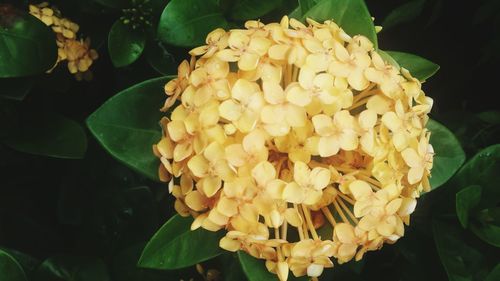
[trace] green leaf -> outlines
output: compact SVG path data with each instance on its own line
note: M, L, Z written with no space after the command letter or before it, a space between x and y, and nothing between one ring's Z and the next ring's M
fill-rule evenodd
M378 53L382 58L385 62L390 64L397 68L399 71L400 67L400 66L398 62L390 55L386 52L379 49L380 50L377 50Z
M35 81L34 77L19 77L15 78L0 78L0 85L3 85L0 89L0 97L13 100L21 101L25 98L32 88Z
M136 61L141 55L145 47L146 37L145 33L133 29L129 26L124 24L119 18L113 25L109 33L108 40L108 48L112 62L115 67L121 67L126 66Z
M491 245L492 245L496 247L500 247L500 226L488 223L471 223L471 231L482 240Z
M270 12L279 6L281 1L277 0L235 0L230 11L231 18L237 20L244 20L257 19Z
M87 125L92 133L106 150L114 157L128 166L154 180L158 180L158 171L159 161L152 151L152 145L159 141L161 137L161 130L158 123L164 114L158 110L163 105L165 98L163 88L169 77L162 77L145 81L126 89L112 97L87 118Z
M16 130L10 134L10 136L3 141L6 145L16 150L27 153L57 158L72 159L80 159L84 157L87 147L87 140L85 131L79 123L56 113L48 112L39 112L28 110L23 110L19 120Z
M334 1L328 0L322 0L315 5L308 11L304 14L303 18L311 18L317 21L333 20L349 34L353 36L360 34L365 36L373 43L375 48L378 48L377 37L373 21L369 12L363 0L338 0Z
M56 256L46 259L39 267L35 273L34 281L97 281L95 280L106 281L110 280L106 266L102 260L98 258L70 256L67 256L59 255L61 256Z
M459 228L440 221L433 221L432 228L435 241L438 253L450 281L458 281L473 280L476 275L478 275L484 265L484 256L477 250L464 243L463 235Z
M465 228L467 227L469 219L469 215L472 209L477 206L481 198L482 189L481 186L476 185L472 185L465 188L460 191L456 194L456 212L461 225Z
M421 81L425 81L427 79L431 77L439 70L440 66L426 59L416 55L402 52L392 51L386 51L386 53L390 55L395 61L397 61L400 66L408 70L413 76Z
M200 228L194 231L189 230L193 220L190 217L184 218L176 214L162 226L150 240L144 249L138 263L140 267L156 269L176 269L186 267L208 260L221 254L223 251L219 246L219 241L222 236L222 232L210 232Z
M274 281L278 280L277 275L270 273L267 269L263 260L256 259L243 251L238 251L238 256L242 267L245 274L249 281Z
M0 280L5 281L28 281L27 277L23 269L19 263L8 253L0 248Z
M496 207L499 201L500 195L500 190L497 183L498 171L500 171L500 144L496 144L488 147L479 152L468 161L457 173L452 182L454 186L464 187L472 185L479 185L483 188L481 201L478 205L484 208Z
M164 42L177 46L188 47L203 45L207 34L211 31L217 28L226 28L228 24L224 17L219 7L211 0L171 0L162 13L158 27L158 38Z
M321 0L298 0L300 12L300 16L304 15L308 11Z
M455 173L465 161L465 154L454 134L441 124L431 119L427 124L427 128L431 131L430 141L435 151L433 166L431 173L430 183L432 190L447 182Z
M500 280L500 263L498 263L488 275L485 279L484 281L496 281Z
M176 62L176 58L172 55L162 42L156 41L150 40L152 41L148 41L147 46L145 53L146 59L152 68L162 75L170 75L178 72L177 71L178 63Z
M39 74L45 72L53 66L57 58L57 49L55 36L51 29L36 18L24 12L19 11L12 7L6 6L7 8L0 9L0 17L2 20L0 23L0 77L19 77Z
M414 0L403 4L391 11L387 17L386 17L382 23L383 29L387 29L402 23L410 22L416 18L421 14L425 4L426 0Z
M249 281L277 281L278 279L277 275L270 273L267 269L265 265L265 261L253 257L243 251L238 251L238 257L244 273ZM304 281L309 279L305 277L295 277L290 271L288 278L288 280L292 281L296 280L297 281Z

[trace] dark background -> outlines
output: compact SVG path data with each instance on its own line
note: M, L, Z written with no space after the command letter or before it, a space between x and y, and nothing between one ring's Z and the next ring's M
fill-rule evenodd
M174 213L172 197L168 195L165 185L151 182L112 159L87 131L89 146L84 160L63 160L25 154L0 145L0 246L26 254L33 267L48 258L55 257L66 261L70 268L79 268L83 265L103 264L112 280L174 280L194 278L202 280L193 268L172 272L160 272L135 269L134 263L144 244L161 225ZM425 93L435 100L432 117L444 123L458 135L468 156L480 149L499 140L499 127L491 127L477 118L477 113L489 110L498 110L500 46L500 1L471 1L427 0L422 11L415 19L379 32L379 45L381 49L402 51L417 54L439 64L442 69L423 86ZM81 1L57 1L65 16L80 24L83 33L91 36L100 56L93 67L94 79L90 82L75 82L64 67L59 67L54 74L42 78L23 103L30 110L49 109L81 122L107 99L123 89L149 78L161 76L148 63L144 56L132 65L119 69L113 67L107 53L105 37L118 14L93 14L76 4ZM432 193L423 197L405 237L398 242L399 246L385 245L381 251L368 253L362 263L339 266L335 272L327 272L322 280L430 280L446 280L447 276L441 264L428 226L430 209L439 194ZM368 0L367 4L378 25L395 8L407 1L395 0ZM177 65L188 49L168 47L172 57L166 63L175 75ZM205 268L229 269L238 272L238 265L228 264L229 254L207 264ZM19 5L23 1L6 1ZM10 123L3 116L1 122Z

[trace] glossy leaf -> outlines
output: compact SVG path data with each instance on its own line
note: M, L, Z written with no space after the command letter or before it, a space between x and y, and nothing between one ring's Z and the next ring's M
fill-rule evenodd
M164 42L177 46L188 47L198 46L204 44L206 36L209 32L217 28L225 28L228 24L223 15L219 7L211 0L172 0L167 5L162 13L158 27L158 38Z
M474 156L459 170L453 180L453 185L461 187L465 187L471 185L481 185L483 193L480 204L479 205L483 208L488 208L497 206L500 196L500 190L497 183L498 173L500 170L500 144L496 144L483 149Z
M4 140L4 143L14 149L26 153L57 158L74 159L80 159L84 157L87 147L87 141L86 134L82 126L78 123L61 115L50 112L38 112L23 110L23 114L19 114L20 118L17 128L9 137Z
M300 10L300 16L304 15L308 11L316 4L321 0L299 0L298 2L299 6L298 6Z
M165 96L163 88L169 78L163 77L153 79L140 83L122 91L111 98L87 118L87 126L104 148L114 157L128 166L154 180L158 179L158 171L159 161L152 151L152 145L159 141L161 137L161 127L157 124L164 114L158 110L164 102Z
M0 22L0 78L11 77L19 77L40 74L48 70L55 64L57 57L57 49L55 36L51 29L38 19L14 8L6 5L7 8L0 9L0 18L3 18Z
M52 281L56 280L61 281L106 281L110 280L105 263L100 259L87 257L67 256L59 255L61 256L56 256L46 259L39 267L34 274L34 281Z
M145 51L145 55L146 59L152 68L162 75L169 75L177 73L177 67L179 63L177 62L175 57L171 54L167 48L162 42L156 41L150 40L152 41L148 41L146 50Z
M392 51L386 51L386 53L390 55L394 60L398 62L398 64L408 70L413 76L421 81L425 81L427 79L431 77L439 70L440 66L426 59L416 55L402 52Z
M432 228L435 241L438 253L450 281L458 281L473 280L476 275L478 275L482 268L484 260L482 253L465 243L459 228L457 226L453 226L441 221L433 221Z
M4 250L0 249L0 280L5 281L28 281L27 277L21 265L15 260L13 256L12 256Z
M248 20L257 19L270 12L279 6L281 1L279 0L234 0L230 12L231 18L238 20Z
M479 185L473 185L465 188L460 191L456 194L456 212L461 225L465 228L467 227L469 220L469 215L472 209L477 206L480 201L481 197L482 189Z
M190 217L184 218L176 214L162 226L150 240L144 249L138 263L140 267L155 269L176 269L186 267L208 260L221 254L223 251L219 246L219 241L222 236L221 232L211 232L200 228L194 231L189 230L193 220Z
M277 281L278 279L277 275L270 273L267 269L265 265L265 260L260 260L251 256L243 251L238 251L238 257L243 270L245 274L249 281ZM288 276L288 280L293 281L293 280L302 281L308 280L308 278L304 276L305 277L296 277L290 272Z
M145 47L146 37L145 33L140 31L134 30L130 26L125 24L119 19L113 25L109 33L108 40L108 48L111 60L115 67L121 67L126 66L136 61L141 55Z
M338 0L334 1L326 0L322 0L315 5L308 11L304 14L303 18L311 18L317 21L331 20L332 19L350 35L352 36L360 34L365 36L373 42L376 48L378 48L377 37L373 21L369 12L363 0Z
M403 4L391 11L387 17L386 17L382 23L383 29L387 29L400 24L412 21L416 18L421 14L425 4L426 0L413 0Z
M463 164L465 160L465 154L454 134L441 124L431 119L427 124L427 127L431 133L430 142L433 146L435 152L433 166L431 173L430 183L432 190L447 182Z

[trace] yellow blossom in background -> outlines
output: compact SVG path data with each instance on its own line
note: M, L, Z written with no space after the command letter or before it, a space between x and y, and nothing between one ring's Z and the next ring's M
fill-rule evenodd
M257 258L266 259L266 268L281 280L287 280L288 275L317 277L337 259L338 263L361 259L366 252L380 249L384 243L393 243L404 235L404 223L409 224L409 216L415 209L420 192L428 190L434 150L429 143L430 134L425 127L433 101L421 91L421 84L406 69L399 69L383 60L366 37L359 35L351 37L332 21L321 23L308 19L307 24L285 17L278 23L265 24L258 21L248 21L243 29L229 30L217 29L207 35L206 44L190 51L192 59L179 64L178 77L165 84L166 101L161 110L169 113L161 121L163 136L153 150L161 160L160 179L169 183L169 191L176 197L175 208L182 216L194 216L193 229L204 228L210 231L228 230L218 245L229 251L242 250ZM84 61L71 65L74 70L88 63ZM49 13L41 11L46 20Z
M58 47L58 59L52 69L62 62L67 60L67 66L70 73L74 75L77 80L90 80L92 77L92 73L89 69L92 64L98 57L98 55L96 51L90 47L90 38L80 39L76 36L79 29L79 25L66 18L63 18L60 11L55 7L51 7L46 1L37 5L29 5L29 10L30 14L38 18L48 26L51 27L56 36L56 43Z

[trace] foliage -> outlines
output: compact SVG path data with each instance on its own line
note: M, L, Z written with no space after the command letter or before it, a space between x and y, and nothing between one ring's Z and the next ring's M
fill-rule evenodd
M222 280L277 280L266 269L264 263L242 252L232 256L218 247L219 234L202 230L190 231L191 219L174 215L173 201L165 185L158 183L158 162L150 147L159 140L162 132L158 122L164 114L158 110L165 98L163 86L177 71L177 65L186 57L190 47L205 44L205 34L218 27L239 28L247 19L278 20L284 13L303 21L308 17L317 20L334 19L349 35L363 34L377 44L377 37L403 38L409 42L379 46L384 50L400 49L405 52L379 50L384 60L407 69L421 81L429 80L426 91L436 100L434 114L428 124L435 153L430 192L422 197L405 236L394 245L386 245L380 252L368 254L363 261L337 265L319 280L444 280L499 280L498 248L500 244L500 195L496 178L500 167L500 113L489 101L491 90L473 92L459 89L465 79L453 75L458 56L448 60L433 52L437 46L417 37L409 38L407 30L424 30L440 39L443 32L431 30L447 15L442 12L453 9L442 1L409 0L399 6L359 0L271 0L267 1L183 0L160 1L94 0L54 1L57 6L80 25L82 32L90 37L100 56L93 68L94 81L78 82L68 74L56 69L48 73L58 58L54 35L48 27L27 13L27 1L6 1L12 4L0 3L0 161L4 178L0 188L0 280L13 281L38 280L177 280L184 279L207 280L207 271L198 274L195 264L202 264L205 269L216 269L222 273ZM497 59L498 34L494 34L477 53L466 77L478 77L489 72L475 64ZM479 1L473 14L468 7L463 9L474 16L474 25L487 28L496 18L497 1ZM152 11L149 23L134 28L123 23L124 9L133 9L140 3ZM440 66L427 59L405 51L416 50L447 66L433 79ZM384 29L378 36L374 28L380 21ZM381 18L372 20L369 10ZM447 84L459 85L451 89Z

